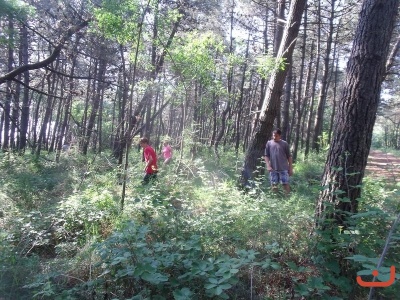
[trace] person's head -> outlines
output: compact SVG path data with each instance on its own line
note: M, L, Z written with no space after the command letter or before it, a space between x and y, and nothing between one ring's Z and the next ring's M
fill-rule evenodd
M168 146L168 144L169 144L167 140L164 140L163 143L164 146Z
M139 142L139 145L143 148L145 148L148 144L149 141L148 140L146 137L142 137Z
M281 138L281 130L279 129L275 129L273 132L272 136L275 141L279 141Z

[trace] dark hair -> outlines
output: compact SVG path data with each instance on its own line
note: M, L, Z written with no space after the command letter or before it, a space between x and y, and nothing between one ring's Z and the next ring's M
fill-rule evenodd
M281 130L280 129L276 129L272 132L275 134L281 135Z
M149 140L145 137L142 137L139 142L139 144L146 143L144 144L148 144Z

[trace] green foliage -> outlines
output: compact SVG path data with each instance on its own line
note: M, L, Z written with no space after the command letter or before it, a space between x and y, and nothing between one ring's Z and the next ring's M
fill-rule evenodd
M57 183L61 180L60 175L60 171L63 167L59 165L58 166L53 164L49 161L40 161L30 157L19 156L10 153L0 155L0 169L3 170L0 175L0 184L4 193L13 200L13 203L20 208L34 209L43 203L43 199L46 199L50 193L57 197L61 192L58 188ZM63 183L68 184L68 176Z
M101 293L112 293L122 298L122 292L125 297L136 295L155 297L182 299L195 295L200 298L207 296L225 299L228 295L224 292L231 288L237 281L236 275L243 266L255 259L254 253L249 255L246 251L239 252L241 256L234 258L225 255L215 258L208 255L203 250L200 236L192 236L185 240L178 237L164 242L156 242L154 234L148 226L138 226L131 222L122 225L121 231L115 232L107 239L96 247L96 252L100 257L99 263L96 267L100 268L98 277L89 285L98 292L104 288L104 282L114 282L112 288L101 291ZM135 292L127 296L128 291ZM118 245L117 249L114 245Z
M356 275L370 272L380 257L388 230L393 221L393 212L398 210L398 190L387 190L383 182L365 179L359 213L350 215L348 228L336 228L327 220L327 230L314 231L314 199L319 195L318 178L322 171L324 162L323 155L311 154L307 160L296 162L291 197L272 194L264 177L255 182L255 187L245 192L236 189L236 179L242 158L226 148L217 162L208 148L199 147L199 158L190 159L185 156L180 160L178 150L170 166L160 168L158 181L148 186L141 186L141 153L132 150L124 212L120 211L119 168L109 168L113 161L102 156L83 158L76 156L61 157L59 164L46 160L35 160L33 156L2 155L0 162L1 198L14 205L0 206L6 216L0 220L1 273L0 278L0 294L20 299L98 299L112 296L121 299L250 299L251 295L268 299L285 298L288 294L309 299L336 299L366 294L365 290L353 285ZM400 237L398 229L393 234L390 250L384 260L383 276L391 264L400 267L397 243ZM381 297L394 297L398 289L394 286L377 291ZM35 177L49 179L41 184ZM194 145L187 144L184 154Z
M355 280L357 275L371 275L380 260L385 263L379 269L381 276L377 279L384 281L388 275L390 266L394 265L398 268L400 255L396 242L399 238L399 231L397 227L390 238L389 251L384 258L381 256L389 230L395 217L394 212L398 211L398 201L399 195L397 190L388 190L386 185L382 182L365 178L362 190L362 197L359 201L359 209L357 213L347 214L346 227L338 227L334 221L328 219L321 225L322 229L318 231L317 255L313 259L319 266L324 279L330 285L336 286L336 290L342 290L341 296L354 295L366 296L369 290L350 283ZM377 297L392 298L399 292L395 285L384 289L378 289L376 293ZM333 205L327 208L333 211Z
M197 80L208 86L216 85L220 84L218 80L217 67L216 59L223 50L223 46L222 41L218 41L211 32L205 33L192 32L187 34L184 39L178 42L179 46L172 51L171 52L173 60L173 67L186 81Z
M138 34L138 29L141 22L141 6L139 2L135 0L122 0L118 1L108 0L104 0L101 8L94 8L94 13L96 20L96 24L105 37L111 39L116 39L120 44L124 44L130 41L134 41Z
M39 268L39 258L36 256L29 256L31 257L22 256L17 252L16 252L12 242L13 237L7 232L2 229L0 231L0 295L6 299L31 299L30 295L20 287L26 284L32 277L36 275Z
M18 0L0 0L0 16L5 16L10 15L15 17L18 19L23 19L29 14L33 13L33 8L26 3L22 1Z
M284 70L285 68L286 63L285 63L284 59L277 59L273 57L270 55L264 55L262 56L257 58L257 62L256 69L257 73L263 78L267 78L274 70Z

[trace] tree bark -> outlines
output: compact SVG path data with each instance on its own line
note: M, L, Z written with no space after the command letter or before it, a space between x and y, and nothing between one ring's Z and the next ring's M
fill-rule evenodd
M24 85L21 112L20 134L18 146L19 151L23 151L25 149L27 142L27 137L29 120L30 110L30 105L29 88L28 88L30 80L30 75L28 70L23 73L23 79ZM27 28L24 24L21 29L21 56L22 64L24 65L28 64L29 59L28 44L28 33Z
M365 0L363 3L351 53L348 63L345 83L334 124L333 139L330 146L322 181L322 185L326 188L321 193L316 206L317 224L321 225L326 218L334 218L337 224L345 226L348 214L357 212L359 198L361 194L361 186L371 144L372 134L379 102L382 82L386 71L385 66L389 51L389 46L399 5L399 0Z
M11 104L13 96L12 93L12 81L7 82L6 93L5 101L3 111L4 109L4 123L3 140L2 149L7 151L10 146L10 134L9 136L11 121ZM11 70L13 65L14 59L14 52L13 48L14 40L14 23L11 15L8 20L8 33L9 31L8 38L9 36L7 53L8 55L7 64L8 66L8 70Z

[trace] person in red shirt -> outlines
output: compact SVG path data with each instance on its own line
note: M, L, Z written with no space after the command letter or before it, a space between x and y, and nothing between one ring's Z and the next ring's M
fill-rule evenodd
M155 151L149 144L149 142L147 138L143 137L144 138L141 138L139 143L140 145L143 149L143 155L145 163L145 167L144 169L145 175L143 179L142 184L144 185L148 184L151 180L155 180L157 177L158 168L157 167L157 156Z

